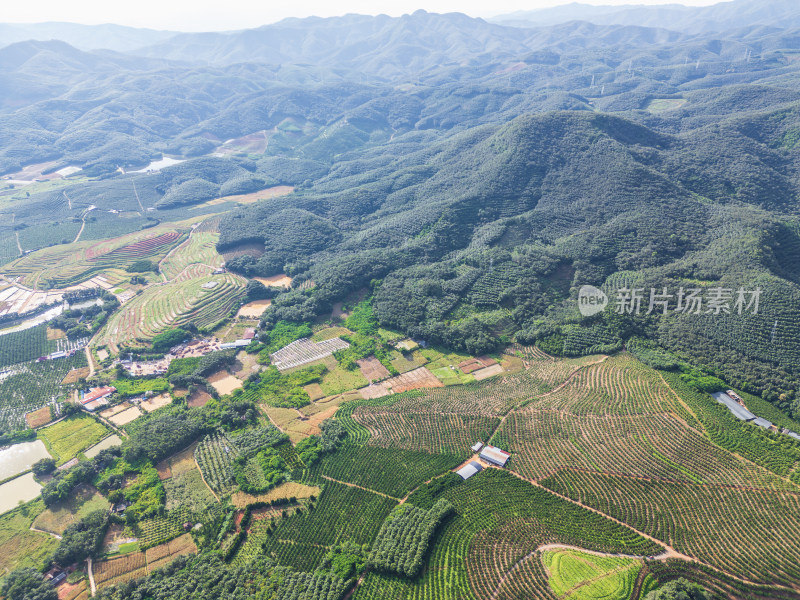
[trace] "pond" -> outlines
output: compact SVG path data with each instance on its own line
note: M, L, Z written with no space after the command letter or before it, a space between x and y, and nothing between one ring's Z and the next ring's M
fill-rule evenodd
M21 502L27 502L34 499L40 494L41 486L35 481L32 473L26 473L26 474L16 478L4 484L0 485L0 514L4 513L16 507Z
M44 458L51 458L44 445L41 440L16 444L0 450L0 481L7 478L30 469L34 463Z
M121 444L121 440L119 436L115 434L107 437L94 446L91 447L84 451L87 458L93 458L98 455L101 451Z
M181 163L186 161L171 158L167 157L164 157L156 161L152 161L148 166L143 169L138 170L132 172L137 173L143 173L159 171L163 168Z

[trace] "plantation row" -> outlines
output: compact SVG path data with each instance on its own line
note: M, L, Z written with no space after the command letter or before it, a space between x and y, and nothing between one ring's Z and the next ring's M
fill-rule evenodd
M228 437L223 431L218 430L204 437L196 447L194 455L205 480L219 496L228 496L238 484L249 489L245 491L257 492L279 482L280 476L285 470L286 463L296 467L301 467L302 463L297 464L298 459L291 444L284 443L288 438L272 425L251 429L233 437ZM285 461L280 456L281 452L288 453ZM269 456L275 456L274 464L270 464Z
M380 571L394 572L407 577L415 577L421 568L432 537L442 522L452 513L453 507L446 499L440 499L428 510L405 504L394 509L381 527L369 557L369 562Z
M47 338L47 326L43 324L35 327L10 333L0 336L0 371L4 367L29 361L46 355L56 350L56 342Z
M509 573L507 577L497 588L497 600L556 600L557 596L553 591L548 581L548 577L542 561L542 551L537 551L516 564Z
M662 562L648 561L645 568L651 578L662 584L681 577L701 586L705 591L710 600L800 600L800 591L793 589L780 588L773 586L762 586L744 583L699 564L674 559Z
M640 530L666 542L678 550L726 571L755 582L792 584L800 578L800 521L796 518L800 511L800 498L796 494L646 481L564 470L541 483L547 487L612 516Z
M721 449L669 413L650 415L581 415L577 416L528 406L509 415L492 441L513 453L512 469L534 480L548 476L563 468L571 467L608 473L693 482L800 491L796 486L749 462Z
M534 400L530 405L555 410L562 410L576 415L597 414L612 414L631 415L673 411L684 417L685 410L680 406L675 397L658 377L658 373L628 355L620 355L608 359L601 363L587 367L579 371L565 386L541 399Z
M10 276L22 276L25 284L34 287L39 287L46 282L55 287L64 287L85 281L101 271L108 269L121 269L141 259L150 259L155 261L169 251L181 238L183 234L167 227L131 233L120 237L96 241L84 241L45 248L19 259L7 266L6 271ZM69 241L74 238L81 224L76 224Z
M687 385L674 373L664 372L663 376L670 386L690 407L701 423L706 433L713 442L724 449L737 454L783 477L787 476L800 461L800 443L787 436L768 432L757 426L739 421L731 415L726 407L718 403L708 394L699 392Z
M327 477L337 480L358 485L395 498L402 498L408 492L428 480L457 466L463 461L463 457L444 454L431 454L424 452L345 445L323 458L306 472L304 476L305 480L314 484L324 484Z
M372 543L385 519L396 504L394 500L360 489L332 482L326 482L316 504L299 512L292 509L286 509L290 514L278 520L274 529L270 532L263 531L259 534L264 553L281 564L303 570L313 570L317 568L329 547L349 541L360 545Z
M400 448L410 450L425 450L429 452L465 456L470 454L470 447L480 440L487 440L501 420L497 417L477 416L458 414L415 412L378 411L374 409L360 408L355 410L354 419L370 431L369 444L386 448Z
M216 431L204 437L195 449L195 458L205 480L218 496L227 496L234 490L236 483L233 472L233 462L239 455L238 449L222 431Z
M386 598L434 598L438 600L462 599L479 600L491 598L501 579L514 565L542 544L549 543L573 544L595 550L640 555L658 554L659 547L629 530L601 516L562 500L503 471L488 469L462 483L458 483L441 493L455 508L455 514L444 524L432 545L423 574L412 582L396 576L370 572L353 596L357 600L382 600ZM408 501L416 503L415 494Z
M74 356L50 361L24 363L13 367L0 381L0 429L20 429L25 427L25 414L52 403L70 388L61 386L61 382L70 370L87 366L85 353L79 351Z

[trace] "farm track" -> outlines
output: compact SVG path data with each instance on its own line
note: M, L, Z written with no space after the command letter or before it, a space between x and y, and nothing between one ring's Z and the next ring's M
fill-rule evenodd
M91 557L87 559L87 572L89 580L90 586L91 596L95 596L97 592L93 571L93 563Z
M86 224L85 217L85 215L82 219L82 223L80 228L72 242L73 243L74 243L78 242L84 230Z
M551 390L543 394L537 396L537 398L544 398L561 390L583 369L602 363L610 357L605 354L603 357L596 361L577 366L572 372L571 371L564 381ZM490 444L503 425L508 416L510 415L519 408L520 402L510 408L502 417L492 433L489 437L487 444ZM524 398L520 400L523 402L529 398Z
M629 524L592 507L543 486L534 480L528 479L513 471L507 470L510 474L526 482L563 500L599 515L632 531L654 543L662 547L665 551L658 555L659 560L676 559L698 564L748 585L758 585L760 584L709 564L699 559L680 552L665 542L637 529ZM775 586L788 590L792 589L782 585Z
M320 476L329 481L347 486L353 488L355 488L381 496L401 503L403 499L398 498L355 484L337 480L325 475Z
M52 532L36 528L32 524L29 529L32 531L49 535L53 537L58 540L62 540L62 536L59 535Z
M131 181L132 182L135 195L138 205L139 203L140 211L140 215L144 217L145 210L141 202L135 183L135 179L132 178Z

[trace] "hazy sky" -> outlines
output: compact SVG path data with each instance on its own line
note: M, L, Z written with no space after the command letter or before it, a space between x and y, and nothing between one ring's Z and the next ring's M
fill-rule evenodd
M377 2L362 0L340 0L336 2L317 0L272 1L268 0L140 0L127 2L115 0L1 0L0 5L0 22L29 23L47 21L65 21L88 24L115 23L134 26L189 31L239 29L272 23L286 17L333 16L349 13L401 15L422 8L431 12L463 12L473 16L486 17L521 10L527 10L564 4L565 0L494 0L490 2L474 0L385 0ZM664 4L664 0L580 0L590 4ZM713 5L717 0L679 0L684 5Z

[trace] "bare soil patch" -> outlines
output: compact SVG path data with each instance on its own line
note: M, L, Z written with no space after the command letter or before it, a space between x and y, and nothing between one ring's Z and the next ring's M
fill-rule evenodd
M133 421L142 415L142 411L135 405L108 418L109 421L118 426L123 426Z
M500 374L504 372L502 365L498 364L494 364L494 365L477 370L472 373L476 380L480 381L481 380Z
M48 327L46 330L46 336L48 340L53 340L64 339L66 336L66 332L61 329L56 329Z
M391 377L390 373L378 359L372 356L365 359L361 359L357 361L359 367L363 376L371 383Z
M172 400L168 394L161 394L141 402L140 407L147 412L151 412L158 409L170 404Z
M229 261L237 257L245 255L256 257L260 257L265 252L264 243L252 242L253 243L243 244L222 253L223 258L227 261Z
M81 379L86 379L90 374L90 367L85 367L83 368L73 369L69 371L62 381L62 385L70 384L78 382Z
M189 396L187 400L187 405L190 407L203 407L212 397L208 393L203 390L198 390Z
M253 495L242 492L237 492L232 495L231 500L236 508L244 508L248 505L258 502L269 502L279 499L288 499L293 497L299 500L308 498L319 495L320 491L320 487L309 486L293 482L287 482L263 494Z
M243 381L225 371L221 371L207 378L210 384L222 395L226 395L243 386Z
M393 393L398 393L416 389L444 387L443 383L425 367L421 367L416 369L392 378L386 381L389 383Z
M273 198L287 195L293 192L295 188L292 186L276 186L248 194L234 195L223 197L219 199L228 202L236 202L242 204L249 204L254 203L260 200Z
M237 313L237 317L243 318L256 319L260 318L261 316L271 304L273 300L267 299L263 299L261 300L256 300L248 303L242 306Z
M320 384L316 383L312 383L307 385L303 388L308 394L311 400L315 401L323 398L325 395Z
M26 421L29 427L33 429L40 427L48 423L52 420L51 411L50 407L48 406L26 414Z
M258 277L252 278L268 287L281 287L286 288L290 287L292 282L292 278L284 274L279 274L269 277Z

